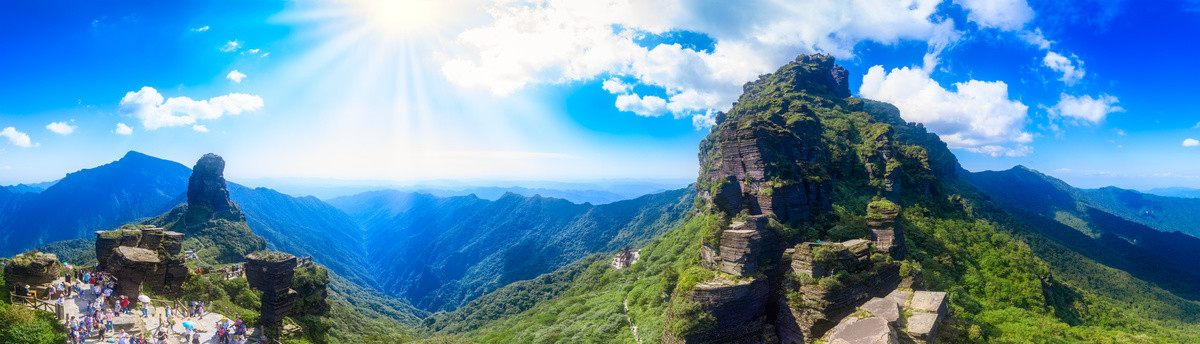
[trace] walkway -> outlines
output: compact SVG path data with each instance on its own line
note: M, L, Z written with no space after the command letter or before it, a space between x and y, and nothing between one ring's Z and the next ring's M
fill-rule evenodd
M216 344L214 327L224 316L214 312L209 312L198 318L180 317L176 313L176 324L173 329L173 334L168 340L169 344L182 344L184 327L180 324L184 321L192 321L201 332L201 342ZM84 284L82 292L74 295L70 298L64 300L64 312L67 319L75 316L78 322L82 315L81 309L86 310L89 301L94 300L96 295L92 291L91 286ZM143 329L152 330L159 327L159 320L164 316L162 307L156 307L149 317L142 318L140 311L135 311L133 315L120 315L121 319L141 320L143 324ZM114 333L109 332L105 338L98 338L94 335L86 340L85 343L107 343ZM54 281L55 284L61 283L62 279Z

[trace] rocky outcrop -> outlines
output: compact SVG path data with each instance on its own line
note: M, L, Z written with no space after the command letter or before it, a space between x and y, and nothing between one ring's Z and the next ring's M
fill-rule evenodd
M880 200L869 204L867 210L867 224L876 248L882 253L887 254L896 259L900 259L904 257L906 253L903 231L896 223L896 218L899 213L899 207L890 201Z
M792 274L799 277L784 284L784 288L787 298L781 301L779 318L776 323L782 343L805 343L822 337L841 320L873 297L884 297L900 283L899 266L889 261L876 261L871 258L872 248L871 242L864 240L851 240L840 243L803 243L790 250Z
M897 343L897 336L887 320L877 317L872 317L863 319L849 318L840 324L833 332L829 339L829 344L893 344Z
M677 336L667 331L663 343L760 343L765 339L764 327L767 323L766 310L769 300L769 285L764 279L748 279L736 281L718 279L698 284L692 292L684 297L687 301L697 303L713 317L715 325L713 330L688 337ZM669 313L668 322L675 321Z
M174 293L180 291L188 273L184 258L180 253L184 237L182 233L166 231L161 228L144 226L134 226L108 231L96 231L96 238L95 249L99 268L104 271L114 272L118 271L118 254L120 248L136 248L150 251L156 258L157 263L152 266L148 266L146 272L142 274L145 283L158 293Z
M9 260L4 269L5 282L10 289L5 292L15 292L22 293L26 291L34 291L39 298L46 296L53 280L59 276L62 265L55 255L31 250L31 251L18 255Z
M259 251L245 256L246 262L244 266L246 270L245 274L250 286L262 292L259 322L268 327L278 327L286 316L290 314L298 294L292 287L297 261L296 257L286 253L267 251Z
M189 180L187 195L189 209L205 209L213 213L225 212L236 208L229 198L223 173L225 162L218 154L207 153L193 166L193 172Z
M157 252L142 248L126 246L120 246L114 250L113 255L108 264L109 272L118 280L114 291L116 295L124 296L130 300L130 308L138 303L137 297L141 294L141 287L145 281L161 281L163 273L160 269L162 265Z
M771 228L771 217L764 215L747 216L744 220L732 222L729 229L723 231L717 249L705 244L702 248L702 263L707 268L738 276L749 276L759 271L759 262L765 259L769 260L779 256L785 247L779 237Z

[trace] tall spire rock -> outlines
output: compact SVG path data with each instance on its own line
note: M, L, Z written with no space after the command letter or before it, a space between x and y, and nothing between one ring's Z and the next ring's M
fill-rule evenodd
M225 163L220 156L210 153L199 159L193 169L187 189L188 202L177 207L166 213L144 223L184 234L189 238L184 244L184 249L195 250L198 258L210 264L223 264L241 261L246 254L265 249L266 245L265 239L253 233L246 222L246 218L237 205L230 200L226 182L223 175Z
M188 198L188 205L190 209L204 208L216 213L236 209L230 199L223 173L225 163L222 157L212 153L208 153L198 160L193 169L189 182L187 194Z

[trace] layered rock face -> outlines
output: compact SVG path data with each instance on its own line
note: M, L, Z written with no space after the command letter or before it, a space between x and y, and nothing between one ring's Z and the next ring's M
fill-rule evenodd
M780 302L780 317L776 324L780 332L780 338L783 343L804 343L820 338L843 318L872 297L884 296L896 288L900 281L898 263L872 260L872 245L870 241L858 239L839 243L803 243L790 250L792 274L803 277L784 283L784 291L788 296Z
M4 277L9 290L4 292L23 291L27 285L29 290L35 292L40 299L47 294L53 280L58 277L62 265L56 255L44 253L34 250L16 256L9 260L4 270Z
M157 253L148 249L126 246L121 246L116 248L108 264L108 270L117 280L117 284L113 291L118 295L123 296L130 300L130 307L134 307L138 302L137 298L141 293L142 282L153 281L161 281L165 271L160 270L161 262Z
M887 254L896 259L900 259L904 257L906 253L903 231L896 223L896 218L899 213L899 206L887 201L877 201L869 204L867 210L867 224L876 248L882 253Z
M138 285L144 281L157 293L172 293L180 291L188 273L184 258L181 254L181 250L184 234L153 227L127 228L108 231L96 231L95 249L99 268L104 271L112 272L120 280L122 274L135 274L141 276ZM154 263L147 265L144 259L137 262L125 260L118 255L125 248L135 248L148 251L154 256ZM146 270L138 272L129 270L131 265Z
M193 172L189 180L187 193L189 209L207 209L214 213L218 213L231 210L236 208L229 199L223 172L226 163L219 155L208 153L199 160L193 168Z
M297 258L289 254L278 252L261 251L246 255L245 272L247 280L251 287L262 291L260 315L260 323L266 326L279 326L284 318L290 313L298 295L296 291L292 289L294 275L297 264Z
M745 85L743 94L728 113L718 114L712 132L700 143L697 210L718 218L701 238L700 266L717 272L716 277L672 294L672 306L683 305L678 315L669 310L664 341L671 343L806 343L824 339L837 324L873 298L886 296L902 282L898 262L906 254L903 232L896 224L901 198L913 194L932 195L938 170L957 163L942 142L921 127L905 123L891 105L850 97L847 71L835 65L832 56L802 56L774 72ZM884 320L864 320L835 341L889 343L904 337L893 330L901 314L897 305L890 313L886 303L874 302L872 306ZM823 238L851 238L863 233L859 239L836 243L817 241ZM874 198L864 218L858 200ZM702 312L692 312L691 304L698 304Z

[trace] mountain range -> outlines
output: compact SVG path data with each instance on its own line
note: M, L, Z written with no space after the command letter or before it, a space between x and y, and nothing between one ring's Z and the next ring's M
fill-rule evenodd
M373 191L332 201L346 212L313 196L295 197L266 188L250 188L229 181L228 193L253 233L262 237L270 248L302 256L310 256L333 271L338 277L362 287L380 290L433 311L453 308L512 282L550 272L588 255L639 244L666 230L682 217L691 204L691 189L680 189L602 205L578 204L560 199L507 193L492 201L473 196L439 197L427 194L395 191ZM39 192L12 193L8 187L0 189L0 237L5 239L0 255L11 255L36 247L59 254L64 259L77 264L94 261L92 247L93 231L113 229L125 224L147 222L164 226L178 220L186 209L178 206L188 202L185 193L192 170L181 164L131 151L119 160L105 165L72 173Z

